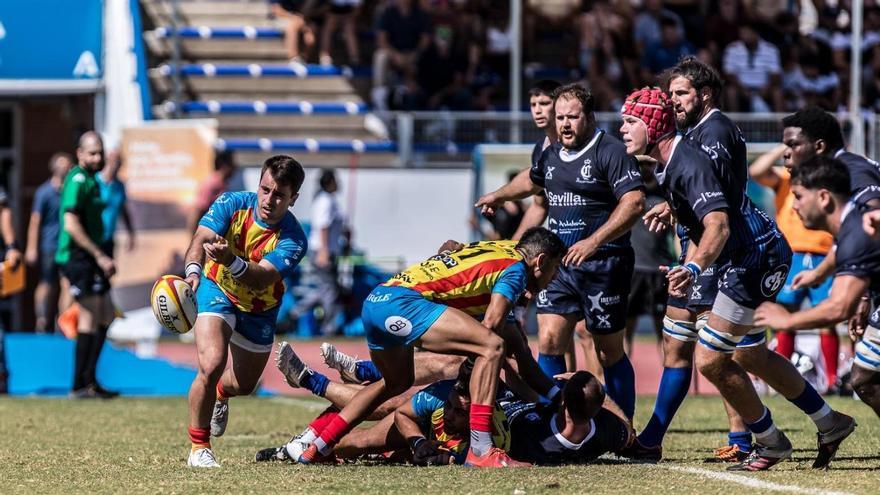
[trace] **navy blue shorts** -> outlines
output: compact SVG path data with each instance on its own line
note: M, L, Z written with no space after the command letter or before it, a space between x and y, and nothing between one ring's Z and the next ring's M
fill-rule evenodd
M768 301L774 301L785 284L792 261L792 251L782 236L758 248L739 255L722 267L719 293L713 306L713 312L736 324L752 324L755 309L761 304Z
M686 297L678 297L668 296L667 305L681 309L685 309L694 313L704 308L711 308L717 295L721 270L717 264L713 264L702 272L690 289L690 294ZM679 260L679 264L684 266L689 244L688 239L682 239L681 244L682 251Z
M560 266L556 276L547 288L539 293L536 306L538 314L556 314L561 315L574 314L583 315L589 331L594 334L603 335L617 332L625 327L628 299L634 267L634 258L632 248L621 250L601 251L576 267L570 266Z

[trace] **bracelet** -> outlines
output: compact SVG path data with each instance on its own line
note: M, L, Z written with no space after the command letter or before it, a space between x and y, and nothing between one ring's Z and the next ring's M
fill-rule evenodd
M20 248L17 242L15 241L12 242L7 244L6 245L6 250L11 250L15 249L16 250L20 250Z
M236 256L228 268L232 277L238 279L247 271L248 267L248 263L238 256Z
M201 276L202 270L202 265L196 262L191 262L186 265L185 270L185 277L189 277L191 275L195 274Z
M683 267L692 273L694 279L698 278L702 272L702 268L694 262L688 262Z

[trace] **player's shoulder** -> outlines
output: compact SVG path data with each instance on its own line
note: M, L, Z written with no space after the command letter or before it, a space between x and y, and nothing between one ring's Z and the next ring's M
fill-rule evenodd
M236 191L232 192L224 192L213 202L218 205L223 205L235 209L246 208L252 205L256 200L256 193L244 191Z
M456 380L452 379L448 379L435 382L421 389L417 394L423 394L423 396L430 396L445 401L454 387Z
M596 148L597 154L608 154L614 156L618 156L623 155L631 158L626 152L626 146L624 142L616 137L611 135L605 131L601 131L596 144Z
M280 222L280 230L283 238L291 238L297 241L305 241L306 237L304 230L299 222L293 214L288 210Z
M869 167L873 169L880 167L880 165L875 161L861 155L847 151L844 151L835 157L849 167Z

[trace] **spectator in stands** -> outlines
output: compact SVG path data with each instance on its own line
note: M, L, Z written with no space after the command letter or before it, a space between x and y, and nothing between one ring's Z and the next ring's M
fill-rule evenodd
M731 111L746 111L759 112L782 111L784 107L781 85L781 75L782 71L778 48L759 37L756 26L750 22L740 26L739 39L726 47L723 57L723 69L727 80L726 90L727 108Z
M395 0L382 11L378 21L377 46L373 61L373 84L372 97L375 107L380 110L388 108L387 100L389 93L389 69L392 69L401 75L405 82L412 83L415 79L419 54L425 51L431 42L430 19L415 0Z
M57 311L66 309L68 302L59 303L60 291L60 279L58 266L55 260L55 253L57 249L60 226L60 212L59 207L62 182L72 166L72 157L66 153L58 152L50 158L49 165L51 177L38 188L34 197L29 224L25 260L28 265L39 267L39 281L34 292L35 330L40 333L54 331ZM62 299L68 300L66 293Z
M101 172L95 175L100 187L101 198L105 206L102 217L104 225L104 237L101 247L108 256L114 258L115 244L114 235L116 231L118 220L122 219L128 234L127 250L132 251L135 245L135 231L131 214L128 207L125 184L117 177L122 164L122 156L117 150L108 154L106 164Z
M342 310L341 293L338 277L338 257L342 249L345 221L337 199L338 185L334 171L326 168L319 176L319 190L312 202L309 245L309 257L316 286L302 298L290 312L290 320L296 320L319 305L323 310L321 334L326 335L334 335L340 332L338 317Z
M321 33L320 51L319 60L322 66L333 66L333 60L331 54L331 43L336 30L341 25L348 56L348 64L354 66L360 64L359 52L355 22L361 5L361 0L330 0L330 4Z
M279 28L284 30L284 42L288 58L293 62L303 64L307 61L308 55L315 43L314 30L306 18L315 0L269 0L272 14L279 23ZM305 46L305 50L300 50L300 35Z
M417 78L419 90L418 107L429 110L444 109L462 111L471 109L471 94L468 87L467 78L469 67L467 54L455 50L454 32L448 26L438 26L435 31L431 45L420 55L417 67Z
M680 17L673 12L663 7L663 0L646 0L644 6L644 10L635 17L634 30L634 37L637 44L642 49L654 43L660 42L662 37L661 30L661 22L663 18L672 19L678 27L679 35L680 39L684 39L685 35L683 23Z
M22 254L16 239L16 235L13 223L13 214L9 205L7 193L5 187L0 186L0 235L4 244L3 254L4 264L10 269L17 267L22 261ZM5 345L5 332L9 324L9 298L5 298L0 301L2 308L2 314L0 314L0 395L8 394L8 379L9 375L6 364Z
M227 191L229 182L237 170L237 167L234 155L231 151L220 151L215 154L214 168L214 172L200 185L196 195L194 204L188 221L189 231L195 232L199 221L208 210L213 202L223 193Z
M706 46L712 54L714 60L721 60L722 53L726 46L739 39L739 27L744 21L744 12L741 0L717 0L717 7L710 8L706 23Z
M832 71L825 74L820 73L820 63L816 54L809 53L800 57L800 63L793 63L791 71L787 72L783 81L783 85L786 95L789 109L793 111L808 106L817 106L830 111L835 111L840 101L839 90L840 81L837 73Z
M607 0L583 0L581 7L582 13L576 25L579 31L579 65L590 81L590 86L596 90L597 81L610 79L613 84L619 82L622 87L637 86L639 76L637 51L633 37L632 12L629 2L617 2L613 5ZM620 81L623 76L627 81Z
M674 66L682 57L694 54L694 47L680 36L681 30L675 20L665 16L661 21L661 41L649 44L644 51L642 66L643 71L648 71L643 75L643 80L650 81L654 75Z

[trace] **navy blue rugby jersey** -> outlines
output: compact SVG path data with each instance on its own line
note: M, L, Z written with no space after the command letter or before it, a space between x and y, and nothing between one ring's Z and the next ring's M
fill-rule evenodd
M862 278L867 278L870 282L870 289L875 295L880 293L880 241L873 240L863 229L862 224L864 212L851 201L844 210L841 225L836 238L835 275L850 275Z
M865 208L870 200L880 199L880 164L865 157L844 150L840 150L835 153L834 158L845 164L850 174L852 199L859 208Z
M712 157L723 174L730 174L730 181L737 183L745 191L749 177L748 172L748 160L745 139L740 129L727 116L717 109L713 109L694 126L685 132L685 136L699 145Z
M665 167L657 166L655 173L668 201L687 237L699 243L704 231L702 223L703 217L710 212L723 210L727 212L730 229L730 236L722 254L723 259L735 255L738 260L761 251L770 243L781 235L773 221L762 211L754 205L732 175L722 173L715 160L693 141L676 136L671 155Z
M597 129L588 143L581 150L571 151L564 149L560 143L554 143L545 149L530 171L532 183L544 188L548 202L548 228L561 237L567 247L590 236L607 221L613 210L617 207L619 198L628 192L645 187L635 158L627 155L625 145L619 140ZM630 247L629 232L599 248L601 249Z

